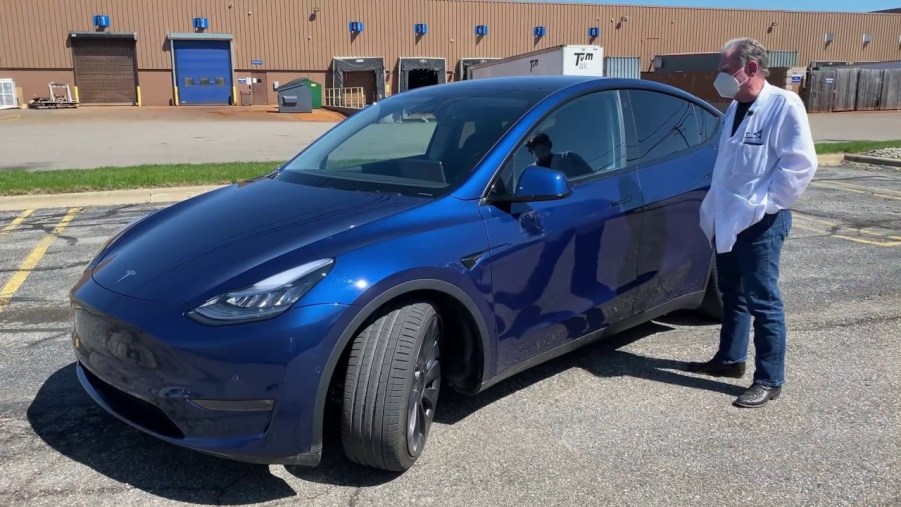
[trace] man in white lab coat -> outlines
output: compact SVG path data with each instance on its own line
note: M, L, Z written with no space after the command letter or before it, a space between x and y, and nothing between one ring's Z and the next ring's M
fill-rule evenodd
M701 206L700 226L715 247L718 282L722 294L724 314L718 351L710 361L688 365L690 371L716 376L740 378L745 372L750 332L753 318L755 357L754 384L733 402L739 407L760 407L779 396L784 382L786 331L783 304L778 284L781 250L792 224L790 208L806 189L817 169L817 160L805 107L797 94L767 83L768 61L766 49L756 40L737 39L727 43L722 50L719 74L714 84L722 96L733 100L726 112L710 189Z

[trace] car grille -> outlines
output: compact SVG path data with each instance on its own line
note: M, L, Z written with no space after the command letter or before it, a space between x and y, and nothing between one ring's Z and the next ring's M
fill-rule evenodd
M118 389L102 380L87 369L83 367L84 374L92 386L116 414L149 431L170 438L183 439L184 435L179 429L165 414L162 410L152 404Z

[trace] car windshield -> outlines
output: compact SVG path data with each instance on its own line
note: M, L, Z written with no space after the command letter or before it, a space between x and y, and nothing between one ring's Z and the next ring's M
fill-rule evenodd
M452 86L438 85L432 90L419 90L408 95L400 94L370 106L353 115L287 163L276 178L305 185L361 191L384 192L427 197L443 195L465 180L478 162L512 124L549 92L539 88L493 89L487 94L482 87L468 94L462 94Z

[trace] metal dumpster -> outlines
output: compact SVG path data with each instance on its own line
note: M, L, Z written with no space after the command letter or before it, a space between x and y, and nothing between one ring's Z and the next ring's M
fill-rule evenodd
M312 112L313 108L313 92L310 85L311 81L307 79L295 79L279 87L277 92L279 112L295 113L298 112Z

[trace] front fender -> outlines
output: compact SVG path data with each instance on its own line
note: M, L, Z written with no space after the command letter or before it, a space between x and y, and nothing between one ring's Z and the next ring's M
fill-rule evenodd
M329 386L333 375L346 348L357 332L381 307L403 295L425 290L439 292L455 299L469 312L475 322L482 346L484 370L482 378L490 378L495 372L495 351L490 341L494 335L488 326L486 317L491 311L485 298L476 298L465 290L448 279L462 282L462 275L454 276L436 269L422 269L404 273L383 281L367 290L356 303L347 309L341 319L333 328L334 332L328 339L333 344L330 355L323 366L316 397L314 409L312 442L315 448L321 448L322 440L322 428Z

